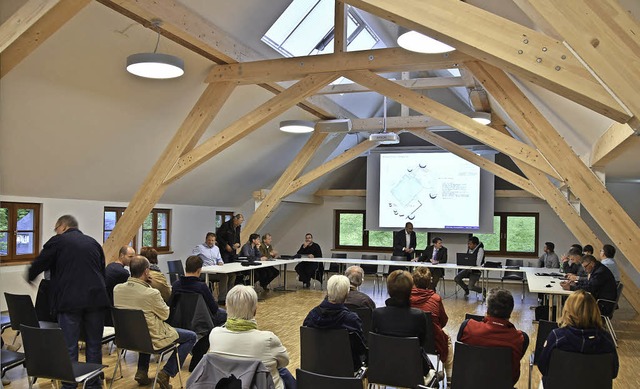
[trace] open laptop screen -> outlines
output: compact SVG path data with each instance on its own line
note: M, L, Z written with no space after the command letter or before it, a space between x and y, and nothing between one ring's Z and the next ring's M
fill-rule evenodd
M463 253L457 253L456 256L456 263L457 265L466 266L476 266L477 256L477 254Z

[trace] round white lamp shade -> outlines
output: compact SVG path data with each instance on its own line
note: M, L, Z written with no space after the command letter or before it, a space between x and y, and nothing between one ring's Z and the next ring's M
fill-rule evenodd
M416 31L410 30L403 33L398 37L397 42L404 49L415 52L434 54L450 52L456 49L452 47Z
M315 124L316 123L312 121L298 120L286 120L280 122L280 130L284 132L295 133L308 133L313 132Z
M127 65L126 69L130 73L143 78L162 79L167 79L181 77L184 73L184 61L176 56L158 53L140 53L127 56Z

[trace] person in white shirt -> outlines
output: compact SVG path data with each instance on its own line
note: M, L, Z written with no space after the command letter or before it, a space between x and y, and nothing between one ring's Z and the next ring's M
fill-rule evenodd
M615 247L609 244L605 244L600 252L601 263L606 266L607 266L614 276L616 282L619 283L620 281L620 273L616 263L613 259L615 255L616 251Z
M208 232L205 238L205 242L196 246L193 250L192 254L200 257L203 261L203 266L220 266L224 265L218 246L216 244L216 234L212 232ZM233 287L235 283L236 275L231 273L232 274L209 274L209 281L219 281L218 305L225 305L226 296L229 289ZM204 273L201 277L204 279Z

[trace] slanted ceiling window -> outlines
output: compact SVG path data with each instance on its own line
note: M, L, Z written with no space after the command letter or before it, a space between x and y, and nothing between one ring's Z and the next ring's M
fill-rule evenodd
M293 57L333 53L334 45L334 16L335 0L294 0L266 33L261 40L286 57ZM347 6L347 44L349 51L370 50L381 40L364 21L353 7Z

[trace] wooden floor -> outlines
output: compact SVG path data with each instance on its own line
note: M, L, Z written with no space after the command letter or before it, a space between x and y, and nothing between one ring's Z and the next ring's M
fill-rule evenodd
M258 327L265 330L270 330L277 334L289 351L290 357L289 369L295 374L295 370L299 365L299 328L310 309L320 303L324 296L324 292L312 289L306 290L299 289L294 292L270 292L259 303L257 315ZM613 323L618 335L620 370L618 377L614 382L614 388L640 388L640 330L640 317L625 300L620 305L620 309L616 311ZM521 302L522 289L520 284L504 284L514 295L516 305L511 320L518 328L527 332L532 340L526 356L521 362L521 377L516 387L520 389L528 388L529 356L534 348L537 326L532 323L535 312L528 307L536 303L536 296L527 294ZM446 282L446 295L439 291L443 295L445 308L449 317L449 323L444 330L454 338L465 313L485 314L486 305L472 292L469 298L465 299L462 292L455 294L455 285L450 281ZM124 378L115 380L113 388L137 388L137 384L133 379L136 370L137 354L128 352L124 369ZM7 372L6 377L13 381L7 388L15 389L27 388L26 371L20 367ZM361 290L369 294L379 307L383 305L387 294L373 293L372 280L368 280ZM116 359L114 354L107 355L109 348L105 346L103 363L110 366L105 370L109 385ZM49 388L54 386L49 382L39 380L35 388ZM540 378L539 372L534 367L532 379L536 388ZM13 340L13 333L9 330L4 333L5 342ZM177 376L171 381L174 388L179 388L179 380ZM182 373L184 383L189 374L186 368L188 361ZM300 288L300 283L290 281L292 288ZM155 372L153 363L150 374ZM295 280L295 276L288 279Z

